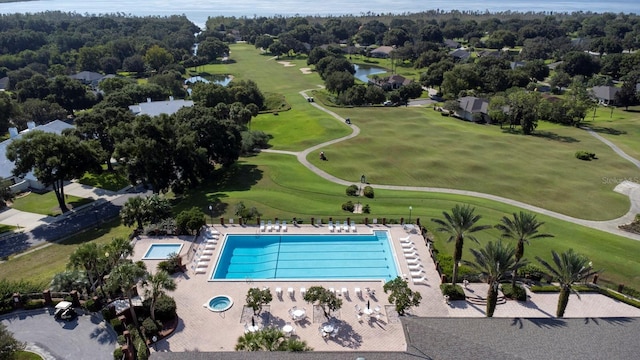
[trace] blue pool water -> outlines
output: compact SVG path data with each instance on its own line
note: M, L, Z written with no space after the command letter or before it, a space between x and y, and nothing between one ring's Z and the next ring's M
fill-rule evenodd
M382 279L386 281L394 279L398 274L395 258L386 231L376 231L372 234L329 235L228 235L215 269L210 280L235 279Z
M142 259L153 260L158 260L167 259L170 254L174 253L179 254L183 245L184 244L151 244L145 255Z

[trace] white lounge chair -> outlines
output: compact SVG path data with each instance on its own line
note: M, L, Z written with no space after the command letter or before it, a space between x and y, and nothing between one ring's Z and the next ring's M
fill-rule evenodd
M276 286L275 291L278 297L282 297L282 289L281 287L277 287Z
M208 243L207 245L206 243L205 249L210 250L214 250L216 245L213 243Z
M421 270L411 271L410 270L411 277L414 278L422 276L425 273L423 269L419 269Z
M260 231L263 232L265 231L265 222L261 220L260 223Z
M411 252L404 252L404 255L406 259L412 259L419 258L419 254L415 251Z
M340 222L341 221L336 221L335 226L335 228L337 232L341 232L342 230L342 226Z
M415 246L416 245L412 242L407 242L409 243L402 243L401 246L403 248L414 248Z
M335 288L331 287L333 288L329 288L329 291L333 294L337 293L335 292Z
M356 226L354 222L352 222L350 228L351 228L351 232L355 232L353 233L357 232L357 230Z
M362 297L362 292L360 288L359 287L355 287L357 288L354 288L354 293L357 295L355 296Z
M421 261L419 257L414 258L406 259L406 262L410 265L421 264Z
M417 250L413 247L408 247L410 248L403 248L403 253L408 254L415 253L416 251Z
M420 264L415 264L417 265L408 265L408 268L412 271L416 271L424 269L422 268L424 267Z
M209 264L209 262L207 261L199 261L196 266L198 268L207 268Z
M343 226L343 230L346 232L350 231L349 230L349 226L347 221L344 221Z
M334 230L334 226L332 221L329 221L328 224L328 228L330 232L333 232Z
M283 220L282 223L282 230L283 232L287 232L287 225L286 221Z
M420 277L418 277L412 278L413 283L416 284L427 284L427 280L426 277L422 276Z
M374 225L377 225L378 223L378 219L376 218L375 217L372 221Z
M195 274L205 274L207 270L205 269L207 268L198 268L197 270L196 268Z
M344 286L341 290L342 296L344 297L348 297L348 289L345 287Z
M202 255L213 255L213 253L214 251L210 249L206 249L208 250L204 250L202 253Z
M406 242L410 241L411 235L408 236L403 238L399 238L399 241L402 242Z
M300 290L300 294L303 298L306 293L306 289L305 287L301 287Z
M290 286L287 290L289 295L293 300L294 297L294 289L291 287Z
M274 227L274 231L280 231L280 222L281 221L277 220L276 219Z
M272 230L272 223L270 219L267 223L266 231L269 232L273 231Z

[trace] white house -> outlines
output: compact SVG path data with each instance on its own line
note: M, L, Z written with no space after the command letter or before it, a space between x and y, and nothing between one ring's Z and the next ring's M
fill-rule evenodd
M44 125L37 126L32 122L28 122L28 129L18 133L16 128L9 128L10 138L0 143L0 177L11 180L13 184L10 189L15 193L26 190L27 188L42 189L46 187L39 182L31 172L27 174L22 178L16 177L12 174L14 167L14 163L7 158L6 151L10 143L19 138L28 132L38 130L50 133L62 134L63 130L73 128L73 126L59 120L55 120Z

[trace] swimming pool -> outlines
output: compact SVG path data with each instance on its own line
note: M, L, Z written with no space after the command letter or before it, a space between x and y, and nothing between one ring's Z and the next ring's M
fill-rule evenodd
M151 244L148 249L143 258L143 259L148 260L163 260L168 258L170 254L174 253L179 254L182 248L183 244L170 243L172 244Z
M387 231L374 231L374 234L316 235L228 235L217 263L210 280L265 279L360 279L389 281L398 276L397 263L390 244Z

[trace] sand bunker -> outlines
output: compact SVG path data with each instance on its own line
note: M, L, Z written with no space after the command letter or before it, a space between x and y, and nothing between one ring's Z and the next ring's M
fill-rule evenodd
M300 70L302 73L306 75L307 74L312 74L311 68L306 67L304 68L300 68Z
M284 65L286 67L291 67L296 66L296 65L290 62L286 61L278 61L278 63Z

